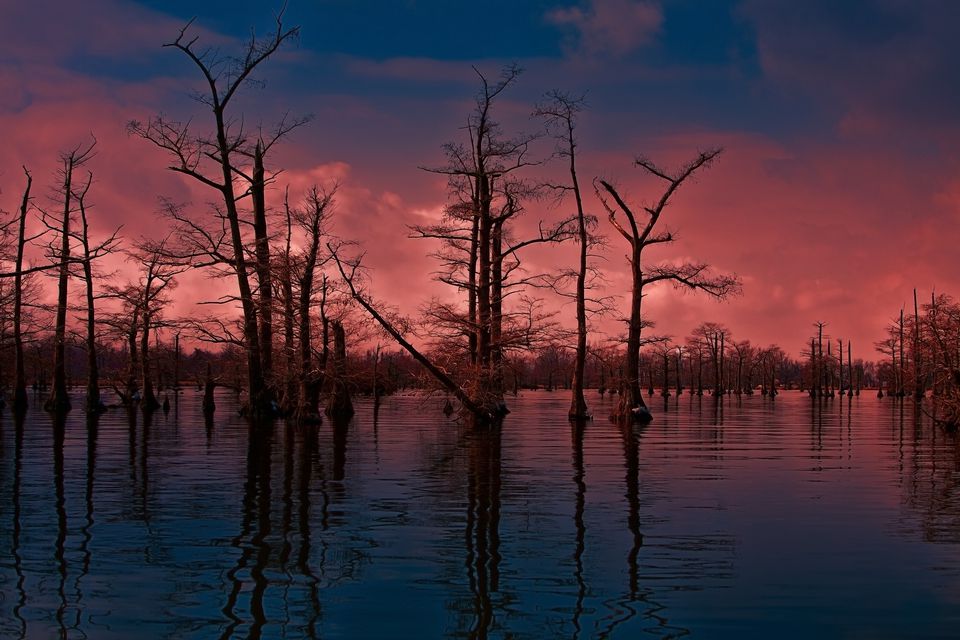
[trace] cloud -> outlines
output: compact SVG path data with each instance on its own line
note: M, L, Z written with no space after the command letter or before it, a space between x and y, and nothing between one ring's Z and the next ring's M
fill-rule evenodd
M651 41L661 27L663 20L662 11L658 4L644 0L589 0L586 7L572 7L555 9L547 13L546 17L549 22L571 33L576 51L591 57L607 55L622 56Z
M960 46L954 27L960 17L960 4L943 0L923 0L909 4L894 0L858 0L846 3L816 0L799 3L786 0L746 0L740 7L740 15L754 27L761 67L767 79L793 96L804 94L834 118L840 133L848 135L913 135L920 130L930 134L946 126L956 130L956 114L960 107L960 90L949 79L954 73Z

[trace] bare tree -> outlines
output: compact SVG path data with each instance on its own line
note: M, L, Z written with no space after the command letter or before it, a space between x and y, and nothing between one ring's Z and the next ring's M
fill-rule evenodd
M585 419L589 414L584 394L584 378L587 350L587 301L586 292L588 272L588 257L591 241L590 227L594 221L593 217L586 215L577 173L576 156L577 141L575 133L577 116L583 107L583 100L555 91L547 95L547 101L536 109L535 114L545 119L554 132L558 142L557 152L559 156L568 160L569 184L556 185L562 192L572 192L576 208L577 238L579 249L579 259L575 276L576 280L575 299L576 303L577 337L572 386L571 404L568 415L571 420Z
M306 234L307 244L298 262L299 269L294 268L299 289L298 310L299 321L298 368L298 386L295 416L297 422L303 423L317 416L318 391L319 387L312 363L312 349L311 308L313 300L315 274L321 258L321 250L335 190L324 191L314 186L308 194L303 208L294 212L293 216ZM324 274L321 298L323 330L323 350L327 349L326 337L328 326L325 311L327 292L327 280ZM344 412L349 400L348 394L346 401L337 399L335 412Z
M282 45L298 36L299 27L285 28L281 10L272 34L264 40L251 37L242 55L236 58L223 58L213 49L198 50L196 46L198 37L188 37L189 22L179 33L175 40L165 45L181 52L192 62L204 79L207 89L198 99L210 108L213 118L213 136L194 133L189 123L178 123L158 115L145 123L131 122L127 129L167 152L173 161L168 169L187 176L219 193L223 209L217 213L224 223L223 235L216 237L203 225L183 219L191 231L213 244L206 249L214 264L227 265L235 275L242 314L242 341L247 361L250 413L255 418L271 416L274 412L273 393L268 375L272 364L272 332L271 289L264 200L263 156L272 145L307 119L283 119L265 141L262 135L252 142L244 127L244 119L233 120L229 108L238 91L260 65L273 55ZM255 268L259 279L259 303L255 300L249 272L247 250L238 202L249 194L254 201ZM249 175L240 165L246 159L254 158L253 175ZM248 183L247 191L238 191L238 184ZM222 253L219 246L225 242L229 248Z
M491 406L475 401L470 391L459 384L446 372L407 340L402 330L383 314L379 312L373 301L360 289L356 280L362 256L349 260L341 259L332 246L328 244L329 249L344 282L347 286L351 297L405 350L419 363L447 390L460 402L464 409L481 422L495 422L503 417L499 406Z
M92 177L89 173L87 182L77 195L81 226L76 238L80 242L82 253L80 259L85 285L86 313L87 390L85 407L88 414L99 413L105 409L100 394L96 323L94 273L93 265L95 261L113 252L119 245L117 237L119 228L103 241L95 245L90 243L86 196L92 182Z
M190 266L175 258L171 259L166 249L166 245L169 240L169 236L157 242L142 239L130 254L132 260L143 267L136 289L141 322L140 337L141 407L148 412L160 406L155 394L149 343L151 331L160 326L160 316L163 308L170 302L166 294L176 286L176 276L187 270Z
M630 247L629 261L631 266L632 285L626 356L626 379L619 403L615 410L615 416L622 419L634 416L650 419L639 389L639 355L642 321L642 303L645 287L663 281L705 292L719 298L739 291L739 280L733 275L712 275L705 263L657 264L648 266L643 263L643 250L653 245L675 242L673 232L657 230L663 213L679 187L700 169L709 165L720 153L719 149L701 153L675 173L667 172L643 157L636 159L636 165L667 184L656 203L642 206L642 212L646 217L645 221L639 217L611 183L602 179L596 180L596 192L606 211L612 225L624 238ZM618 212L626 218L626 227L617 219Z
M24 276L21 272L23 267L24 249L29 240L26 235L26 224L31 197L32 176L25 166L24 173L26 177L26 184L19 212L16 257L15 262L13 324L15 351L15 375L13 409L18 413L25 411L28 403L22 329Z
M58 193L62 201L61 217L56 221L60 244L59 248L52 242L50 246L50 257L59 264L58 291L54 340L54 358L53 381L51 393L45 404L46 410L58 413L63 413L70 410L71 404L67 389L66 369L65 365L66 327L68 300L68 281L70 276L71 256L71 219L76 210L74 176L75 170L84 165L93 155L96 140L86 146L78 146L68 152L60 155L61 167L58 172L60 187ZM47 226L54 226L48 219Z
M520 69L510 66L494 82L475 69L481 83L474 109L466 122L467 144L451 143L446 145L447 165L427 170L447 176L453 201L446 209L442 223L413 228L415 237L441 240L440 248L435 254L444 267L438 276L441 281L467 293L466 309L456 304L433 303L425 315L435 334L458 341L466 337L466 366L462 368L463 384L471 389L476 404L503 412L505 354L512 348L529 347L529 341L542 336L537 332L544 314L533 314L522 304L514 308L507 304L507 298L522 291L539 276L523 272L520 251L534 244L560 242L572 236L574 216L554 224L539 224L539 234L526 238L515 238L510 227L524 212L524 202L539 197L538 189L521 178L521 170L538 162L530 158L530 145L538 136L531 134L506 136L493 116L494 106L501 95L518 77ZM455 343L446 342L448 350L457 348Z

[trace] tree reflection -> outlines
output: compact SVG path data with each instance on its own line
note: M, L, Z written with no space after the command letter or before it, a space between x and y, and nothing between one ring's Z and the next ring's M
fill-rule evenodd
M491 595L499 591L500 538L499 531L501 504L501 433L498 427L476 429L467 435L468 477L467 495L468 503L465 532L467 577L472 596L474 617L469 634L470 638L486 639L494 621L494 608Z
M312 427L300 428L288 425L280 429L251 428L247 447L240 533L231 540L231 546L239 551L235 564L225 575L230 585L222 612L229 621L222 631L220 638L241 637L255 639L268 635L267 624L279 624L281 636L294 632L294 637L316 638L321 635L319 627L323 612L321 592L326 572L326 543L322 538L330 525L327 480L320 462L318 432ZM334 472L341 494L346 464L346 425L334 426L333 448ZM314 521L312 492L315 478L318 482L321 501L317 522ZM282 618L270 614L271 603L286 613ZM344 568L344 576L351 573L351 568ZM295 631L286 627L296 623ZM315 542L319 530L319 544ZM239 631L245 625L246 633Z
M903 409L893 416L894 431L898 434L901 465L907 466L900 472L905 481L905 503L912 513L922 539L927 542L956 545L960 543L960 502L957 489L960 485L960 440L955 433L947 432L937 425L917 407L908 418ZM910 446L910 455L904 459L903 450Z
M308 610L307 621L303 631L308 639L318 638L317 626L322 616L320 593L320 579L310 566L312 545L311 524L311 498L310 491L314 465L318 449L318 435L315 429L303 430L303 438L299 445L299 471L297 487L298 499L298 507L297 520L300 545L296 553L296 566L299 573L307 579L308 602L307 606ZM322 549L319 565L321 576L325 565L325 550ZM322 519L322 530L326 530L325 519Z
M97 449L97 441L99 433L99 413L88 413L87 418L86 467L85 471L84 516L84 523L81 529L80 553L82 558L80 571L76 579L74 587L77 599L76 603L77 607L75 620L72 629L79 629L82 619L83 608L82 603L83 598L82 583L84 578L89 574L92 560L92 552L90 546L92 539L92 529L94 522L94 496Z
M230 621L220 637L224 639L232 637L243 620L236 612L238 601L244 586L241 574L255 558L256 564L249 572L254 585L251 593L249 609L252 620L248 638L258 638L266 621L262 604L266 584L263 572L269 553L266 537L270 529L270 472L272 448L272 432L268 429L251 426L249 431L242 505L241 532L230 542L233 547L241 551L235 565L225 574L231 586L225 605L221 610Z
M19 635L21 639L26 637L27 625L22 612L26 604L25 576L21 551L22 517L22 509L21 505L25 411L16 411L14 415L15 438L14 449L14 474L12 492L13 521L11 550L17 582L16 581L17 599L12 611L19 625Z
M573 477L576 488L576 497L574 513L574 521L576 533L576 543L574 553L574 574L577 585L577 597L574 610L573 625L575 630L574 638L578 638L582 632L581 621L587 589L584 574L583 558L585 549L585 540L586 526L584 521L586 488L584 462L584 439L586 422L581 420L573 423L571 429L573 453Z
M681 627L671 626L664 612L666 607L652 599L653 591L649 588L640 588L640 552L644 545L644 535L641 530L640 497L640 434L643 427L631 424L619 425L624 460L625 478L625 496L627 504L627 527L631 537L631 544L627 556L627 568L628 590L621 598L604 601L613 612L605 619L607 623L604 628L597 627L597 637L606 638L612 636L617 628L635 618L642 608L644 617L654 620L663 637L681 637L689 634L689 630ZM721 405L715 402L715 406Z
M639 566L638 562L639 552L643 544L643 535L640 530L639 483L639 438L636 428L632 425L626 425L621 428L626 473L625 478L626 495L628 506L628 514L627 523L632 539L631 547L627 557L630 594L632 598L636 598L639 588Z
M68 573L68 563L66 555L66 541L68 533L68 524L65 500L64 453L66 418L66 412L52 412L53 430L53 462L55 494L55 506L57 521L57 534L54 553L59 579L57 591L60 600L56 613L56 618L61 638L65 638L67 634L65 618L68 605L66 594L66 584Z

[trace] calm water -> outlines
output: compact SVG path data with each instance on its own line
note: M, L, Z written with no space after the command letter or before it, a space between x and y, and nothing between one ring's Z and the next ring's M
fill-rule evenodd
M719 408L711 398L672 398L665 413L658 397L654 424L630 431L600 419L579 430L566 422L567 394L532 392L520 396L502 429L472 432L443 417L437 401L406 397L386 398L377 414L362 400L350 425L297 430L278 423L272 435L251 439L226 395L212 424L203 423L197 395L190 389L167 416L110 411L91 430L78 410L59 426L35 409L19 429L8 412L0 420L0 638L277 638L456 637L943 638L960 636L960 447L906 403L868 396L816 405L799 393L784 393L774 403L758 396L726 399ZM605 415L612 401L589 397L596 415Z

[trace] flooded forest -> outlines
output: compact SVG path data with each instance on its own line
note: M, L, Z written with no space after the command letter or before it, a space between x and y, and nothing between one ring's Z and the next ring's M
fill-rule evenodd
M434 638L830 637L953 638L960 624L960 301L920 280L907 300L892 298L871 342L827 306L810 310L805 334L783 335L779 344L751 341L751 330L708 315L677 325L649 310L670 302L737 306L754 279L712 265L716 256L688 250L674 214L689 193L710 197L708 176L729 150L690 143L684 159L629 156L607 161L607 175L582 168L591 151L590 122L604 120L581 86L557 87L521 109L515 93L530 78L519 65L462 66L460 127L436 133L435 156L409 159L409 165L445 184L446 200L435 216L416 216L396 243L413 243L432 263L401 292L377 284L389 274L369 264L383 248L383 237L341 218L357 200L340 179L288 180L281 150L309 127L335 127L293 107L276 119L248 96L271 91L269 77L295 54L300 32L281 11L269 28L224 44L193 20L168 34L163 53L193 78L176 89L194 101L184 117L162 112L117 123L145 158L184 185L191 198L143 192L151 233L130 233L98 204L110 154L96 135L64 142L52 175L27 165L3 167L0 197L0 520L0 636L7 638Z

